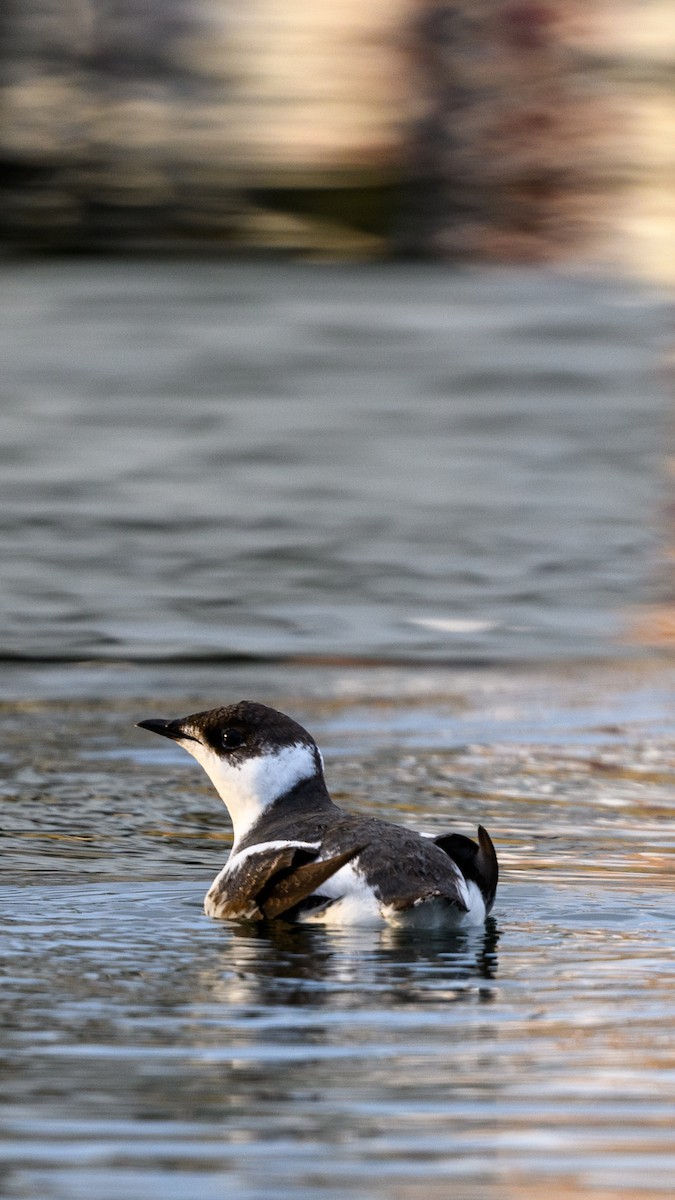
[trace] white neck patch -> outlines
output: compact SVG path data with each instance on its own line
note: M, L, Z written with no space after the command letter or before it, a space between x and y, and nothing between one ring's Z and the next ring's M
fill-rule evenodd
M199 762L211 780L228 809L234 828L233 854L239 842L268 808L278 799L302 781L313 777L318 772L313 748L305 744L298 743L237 763L221 757L208 747L195 740L181 740L179 744Z

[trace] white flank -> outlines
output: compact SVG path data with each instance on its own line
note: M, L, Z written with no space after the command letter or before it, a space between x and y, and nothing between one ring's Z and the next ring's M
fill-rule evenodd
M271 804L302 781L315 775L317 769L313 748L304 744L296 744L238 763L218 754L197 740L185 740L179 742L203 767L228 809L234 829L233 853L236 853L237 843L242 840Z
M467 882L467 890L469 894L469 912L465 915L464 924L483 924L487 915L485 901L478 885L472 881Z
M466 912L449 905L443 899L422 901L403 912L381 905L356 864L348 863L317 889L318 893L331 898L334 903L314 913L310 911L299 919L303 922L345 927L354 926L377 926L385 923L401 927L424 929L463 928L483 924L486 915L485 904L479 888L475 883L462 880L461 893L469 908Z
M311 910L300 918L303 923L318 923L333 926L357 926L381 924L383 919L381 907L374 893L357 867L351 862L341 868L317 888L317 893L330 898L334 903L313 914Z

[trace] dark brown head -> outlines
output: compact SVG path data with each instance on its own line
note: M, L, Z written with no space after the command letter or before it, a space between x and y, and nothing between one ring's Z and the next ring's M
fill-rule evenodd
M256 702L241 701L232 705L212 709L174 720L152 719L139 722L139 726L176 741L201 764L227 806L233 822L236 841L241 838L272 804L291 792L302 782L314 779L324 788L322 758L314 740L304 728L285 714Z

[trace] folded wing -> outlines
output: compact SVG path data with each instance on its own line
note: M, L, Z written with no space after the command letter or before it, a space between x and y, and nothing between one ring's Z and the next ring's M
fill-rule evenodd
M253 848L226 872L209 892L209 913L220 918L255 920L271 919L283 916L313 893L317 888L359 853L359 846L324 859L318 859L318 850L290 844L285 846L264 848L257 851Z

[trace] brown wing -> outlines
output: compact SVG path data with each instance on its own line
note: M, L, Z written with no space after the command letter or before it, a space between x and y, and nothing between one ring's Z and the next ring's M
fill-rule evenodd
M212 913L220 918L259 920L279 917L306 898L322 883L359 853L359 846L324 860L317 860L318 850L290 845L285 847L253 850L244 856L240 865L235 865L209 894Z
M370 818L350 819L350 842L360 841L363 846L356 869L365 879L382 906L401 912L427 901L440 898L461 911L467 911L465 882L459 867L433 840L400 826ZM330 838L339 836L344 845L346 829L331 829ZM330 841L328 835L324 840L324 846Z
M266 895L258 898L258 904L266 918L278 917L302 901L343 866L354 858L361 851L359 846L324 860L307 863L292 868L287 872L280 871L271 882L271 889L265 889Z

